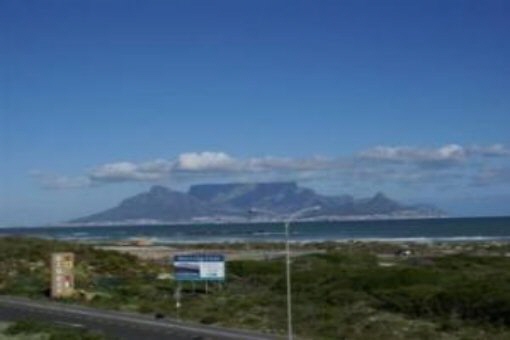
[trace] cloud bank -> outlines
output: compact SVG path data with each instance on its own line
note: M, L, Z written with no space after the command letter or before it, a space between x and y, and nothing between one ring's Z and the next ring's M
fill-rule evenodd
M359 152L353 156L332 158L317 156L306 158L272 157L237 158L222 151L211 151L183 153L172 159L161 158L142 162L122 161L103 164L94 167L77 177L54 175L38 171L31 174L44 189L65 189L96 186L110 183L163 181L173 177L184 176L197 179L215 175L224 178L239 176L246 178L271 174L278 174L280 178L287 176L291 178L322 178L371 181L388 181L405 183L416 182L436 181L449 177L469 178L474 182L485 185L507 179L506 170L501 170L502 164L510 160L510 150L501 144L464 146L457 144L450 144L435 148L424 148L408 146L376 146Z
M475 157L505 157L510 155L510 151L500 144L496 144L489 146L474 146L466 147L456 144L449 144L435 149L431 148L420 148L405 146L378 146L361 152L359 156L364 159L392 162L414 163L424 165L428 164L433 165L451 165L467 161Z

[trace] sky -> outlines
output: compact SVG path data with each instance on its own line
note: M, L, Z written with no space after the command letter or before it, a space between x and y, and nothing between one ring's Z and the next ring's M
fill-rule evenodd
M505 0L349 1L126 1L82 0L68 1L26 1L0 0L0 226L35 225L64 221L111 207L122 199L160 183L181 191L194 183L212 182L294 180L323 194L350 194L364 198L380 191L404 203L433 203L453 216L510 215L510 2Z

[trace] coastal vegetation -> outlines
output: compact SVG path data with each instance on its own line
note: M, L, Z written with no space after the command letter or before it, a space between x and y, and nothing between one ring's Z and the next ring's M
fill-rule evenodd
M440 253L419 245L410 254L399 252L399 245L372 244L332 244L324 244L321 253L296 257L292 264L293 311L295 332L303 339L510 339L510 258L506 256L509 249L508 245L484 244L465 246L452 253L453 246ZM182 307L176 310L174 296L177 285L167 274L173 272L170 264L143 260L131 255L97 249L92 246L38 239L7 237L0 240L0 293L41 298L48 297L50 253L56 251L73 251L76 256L76 294L69 302L86 304L97 307L163 315L202 323L249 328L271 333L284 334L286 317L284 263L282 257L262 261L246 260L229 262L227 268L227 280L224 285L210 284L207 295L203 285L183 284Z
M16 322L0 324L0 340L106 340L106 338L101 334L83 329L46 322L42 322L30 320L24 320Z

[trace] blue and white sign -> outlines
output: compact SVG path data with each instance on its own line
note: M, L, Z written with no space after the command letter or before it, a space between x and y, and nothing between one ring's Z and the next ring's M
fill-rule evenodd
M186 255L175 255L173 261L175 279L178 281L225 281L225 256L222 254L188 254Z

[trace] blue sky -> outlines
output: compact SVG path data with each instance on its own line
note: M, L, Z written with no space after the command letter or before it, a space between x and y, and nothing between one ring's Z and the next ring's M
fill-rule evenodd
M66 220L112 206L124 197L144 190L156 182L182 190L192 183L208 181L294 180L328 194L350 193L364 197L380 190L401 201L434 203L454 215L510 215L510 3L506 1L438 1L1 1L0 14L0 226L49 223Z

